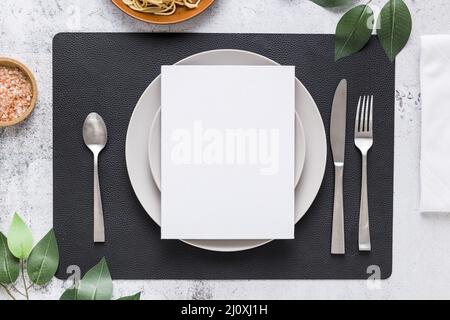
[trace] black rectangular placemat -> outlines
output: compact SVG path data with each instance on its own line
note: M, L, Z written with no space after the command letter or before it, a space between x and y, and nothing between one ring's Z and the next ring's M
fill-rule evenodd
M53 79L54 83L53 132L54 226L59 244L61 258L58 277L67 278L66 270L69 265L78 265L83 273L105 255L114 279L367 279L369 273L379 270L383 279L389 277L392 269L393 162L394 140L394 101L395 67L389 62L377 40L373 38L362 53L334 62L334 37L329 35L267 34L143 34L77 33L73 34L58 34L53 41ZM334 171L330 151L322 187L312 207L296 226L295 240L277 241L252 250L235 253L216 253L195 248L176 240L160 240L160 230L143 209L134 194L127 175L125 159L125 141L128 125L134 106L144 90L159 73L161 65L174 63L190 55L203 51L224 48L242 49L259 53L285 65L295 65L297 76L310 92L318 105L328 134L331 104L336 87L341 78L347 78L349 83L349 96L345 176L344 181L345 201L346 256L334 256L330 255L330 243L334 179ZM353 144L353 126L357 100L360 94L373 94L375 98L374 146L369 156L369 200L373 251L361 254L358 250L358 224L361 166L359 153ZM93 207L92 176L92 155L83 143L81 128L86 115L93 111L100 113L108 125L109 142L102 154L100 172L107 238L106 244L92 244Z

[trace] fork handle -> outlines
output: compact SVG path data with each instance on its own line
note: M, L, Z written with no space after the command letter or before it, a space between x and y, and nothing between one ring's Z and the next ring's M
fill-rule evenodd
M334 201L333 214L332 229L332 233L331 254L345 254L345 244L344 221L343 192L343 175L344 165L335 165L335 184Z
M367 153L362 153L362 169L361 192L360 210L359 225L359 251L371 251L370 231L369 224L368 196L367 179Z

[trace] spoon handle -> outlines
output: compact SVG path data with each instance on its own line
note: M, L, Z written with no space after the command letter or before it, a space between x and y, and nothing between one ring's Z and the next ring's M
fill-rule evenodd
M99 180L98 167L98 154L95 154L94 157L94 242L105 242L105 238L104 221L101 196Z

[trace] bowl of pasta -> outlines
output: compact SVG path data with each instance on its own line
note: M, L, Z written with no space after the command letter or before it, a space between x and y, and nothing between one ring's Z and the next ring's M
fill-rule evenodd
M113 3L121 10L128 15L136 19L146 22L156 24L173 24L188 20L198 15L210 7L214 0L112 0Z

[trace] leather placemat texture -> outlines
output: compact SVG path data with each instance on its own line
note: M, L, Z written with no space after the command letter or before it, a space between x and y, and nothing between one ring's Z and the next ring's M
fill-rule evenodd
M53 43L53 154L54 226L60 250L59 278L67 278L66 268L71 265L78 265L83 273L105 256L114 279L366 279L374 272L380 271L383 279L390 277L392 266L392 252L395 66L389 62L377 39L373 38L361 53L334 62L334 35L280 34L98 33L63 33L55 36ZM329 145L327 168L321 189L313 205L296 226L295 240L279 240L249 251L233 253L219 253L198 249L176 240L160 240L160 229L142 208L134 193L127 174L125 155L125 140L129 121L135 105L144 90L159 73L161 65L172 64L190 55L207 50L233 48L256 52L285 65L295 65L297 76L310 92L318 105L328 134L332 100L337 85L342 78L348 78L349 88L346 158L344 179L346 250L346 256L331 256L330 246L334 183L334 169ZM369 154L369 200L372 243L372 253L358 252L358 229L361 169L361 157L353 142L354 121L358 96L372 93L375 97L374 120L374 145ZM108 127L109 141L100 158L100 174L107 240L105 244L93 244L93 162L91 153L84 145L82 137L82 125L87 114L94 111L102 115Z

